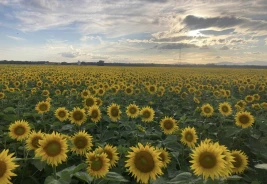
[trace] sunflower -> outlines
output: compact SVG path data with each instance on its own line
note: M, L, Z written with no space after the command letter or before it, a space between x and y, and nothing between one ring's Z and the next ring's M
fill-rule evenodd
M40 146L39 144L39 140L43 140L44 139L44 135L41 131L37 132L36 131L32 131L29 136L27 140L26 141L26 146L27 150L35 150Z
M55 91L56 96L57 95L61 95L61 91L58 89L56 90Z
M85 156L87 157L86 161L88 165L87 172L88 172L90 176L98 178L103 178L108 173L110 165L109 160L107 154L103 152L104 153L98 154L94 152L90 152Z
M265 110L267 110L267 102L263 102L262 104L261 102L261 107Z
M21 120L22 121L18 120L19 121L16 121L9 126L9 135L12 139L16 139L17 141L21 141L26 139L28 136L30 132L30 127L27 121Z
M71 141L73 145L71 149L71 151L76 152L76 154L81 155L85 155L87 151L90 151L93 145L92 142L93 137L89 134L84 131L80 131L75 134L74 135L71 139Z
M214 111L213 107L209 104L204 104L204 106L203 104L201 108L202 112L201 110L201 115L205 117L211 117L212 116Z
M157 91L157 86L155 85L149 85L147 88L149 93L151 94L155 94Z
M107 113L111 120L115 122L119 120L120 118L121 113L120 108L120 106L114 103L112 103L109 107L108 105L107 112Z
M256 110L260 110L261 108L260 104L258 103L254 103L256 104L252 104L252 108Z
M196 104L199 104L200 102L198 98L194 97L193 99Z
M245 97L245 101L249 103L253 102L254 100L254 96L250 95L248 95Z
M97 101L96 103L96 98L93 96L89 96L85 98L83 102L84 102L84 107L87 107L88 108L94 105L96 105Z
M181 141L184 144L191 148L194 148L195 146L196 141L197 143L198 136L196 135L196 131L194 127L193 128L187 127L188 128L184 128L181 133L182 136Z
M83 109L78 108L80 107L74 107L74 109L70 112L70 116L69 118L71 122L72 123L73 123L79 126L84 123L87 119L85 112L85 110Z
M89 116L91 116L91 120L95 123L99 122L101 118L101 112L98 106L96 105L94 105L90 107L89 110Z
M62 135L56 132L51 133L53 134L46 134L43 140L39 140L39 145L40 145L35 151L35 153L37 157L41 157L41 161L46 161L48 165L56 166L67 160L67 154L68 148L66 140L62 137Z
M157 149L160 153L160 159L162 163L162 168L167 168L167 165L170 163L171 159L170 155L169 154L166 150L166 148L156 148L156 151Z
M13 184L10 182L11 176L16 176L16 174L11 171L18 167L14 162L14 160L16 158L12 157L14 154L15 153L12 153L8 155L9 150L4 149L0 154L0 183L3 184Z
M96 97L96 105L101 106L103 102L102 101L100 98Z
M88 90L83 90L81 93L81 97L84 98L86 98L90 96L90 91Z
M179 96L183 99L184 99L189 95L185 92L184 92Z
M231 154L234 158L234 160L233 164L234 168L232 170L233 174L239 174L243 173L243 172L246 168L248 164L248 158L245 153L244 153L241 151L235 150L231 152Z
M128 117L134 118L138 117L139 113L139 107L138 106L134 104L130 104L126 109L126 113Z
M244 111L240 111L242 112L238 112L235 117L235 122L236 120L235 124L238 126L241 126L243 128L247 128L251 126L252 126L252 125L254 122L254 117L249 113L251 112Z
M149 122L153 121L155 113L153 109L151 107L145 106L147 107L143 107L140 112L141 118L142 116L142 121L145 122Z
M153 147L148 144L147 143L144 147L141 143L138 143L138 146L129 148L133 151L129 152L128 153L125 168L129 167L128 170L132 175L136 178L137 182L148 183L149 179L156 180L156 177L163 174L161 167L163 167L163 163L162 163L160 155L161 153L158 151Z
M99 88L97 91L97 95L102 96L105 94L105 89L103 88Z
M244 110L247 103L243 100L241 100L236 103L235 108L237 108L238 111L240 111Z
M128 95L132 95L134 91L132 87L130 86L129 86L125 89L125 93Z
M170 117L164 117L160 122L160 126L166 135L171 134L178 129L177 122L176 120Z
M117 148L118 147L107 144L104 148L100 147L98 147L95 151L95 152L100 154L104 152L105 153L107 154L107 158L109 159L110 167L111 168L115 166L119 159L118 155Z
M2 92L0 92L0 99L3 99L5 96L6 95Z
M205 180L209 178L210 177L211 177L213 181L215 176L216 177L225 176L227 171L226 168L226 162L224 159L225 156L221 153L224 151L217 146L211 143L207 143L201 142L201 144L193 150L193 153L189 156L193 159L189 162L193 164L190 166L193 171L195 175L199 176L202 175Z
M219 106L219 112L224 116L229 116L232 112L232 110L231 105L227 102L223 102L225 103L220 103Z
M42 101L40 102L36 105L35 110L40 114L42 114L49 111L50 110L50 106L51 106L49 102L45 101Z
M55 115L58 120L62 122L63 121L67 120L69 115L69 114L68 110L64 107L60 107L55 111Z
M260 95L258 94L254 94L253 96L256 101L259 101L260 99Z
M42 93L43 96L49 96L50 92L47 90L43 90Z

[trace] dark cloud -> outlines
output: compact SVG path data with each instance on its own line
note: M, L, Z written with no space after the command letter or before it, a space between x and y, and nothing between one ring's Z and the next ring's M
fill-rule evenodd
M60 53L62 57L70 58L74 58L78 56L77 55L76 53L67 52L63 52L65 53Z
M221 50L229 50L229 47L228 46L224 46L219 49Z
M198 46L194 44L178 43L174 43L176 44L167 44L160 46L158 46L154 47L160 49L158 50L162 50L177 49L192 48L198 48Z
M232 31L233 33L235 29L227 29L219 31L213 30L206 30L200 31L201 34L208 35L218 36L221 35L228 35L232 33Z
M199 48L201 49L208 49L210 48L206 45L204 45Z
M227 40L223 39L218 39L219 44L220 43L223 43Z
M232 39L230 42L230 43L235 44L242 43L246 43L246 41L242 39Z
M217 59L218 59L222 58L219 56L214 57Z

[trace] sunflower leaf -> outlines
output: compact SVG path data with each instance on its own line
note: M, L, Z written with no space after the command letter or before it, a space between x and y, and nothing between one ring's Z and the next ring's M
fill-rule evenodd
M79 179L88 183L91 183L93 180L94 179L90 176L89 175L87 172L78 172L73 175L78 178L79 178Z
M192 174L188 172L185 172L181 173L176 176L174 176L176 177L172 179L167 183L171 184L175 184L173 183L177 184L184 183L190 181L191 179Z
M265 163L263 164L258 164L253 167L260 169L264 169L267 170L267 164Z
M104 178L106 180L112 181L125 182L129 182L129 181L119 174L115 172L108 172Z

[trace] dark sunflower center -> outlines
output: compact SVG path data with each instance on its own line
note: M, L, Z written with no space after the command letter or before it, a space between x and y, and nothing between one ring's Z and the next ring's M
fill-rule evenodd
M59 155L61 152L61 144L59 142L55 141L50 141L44 148L44 150L48 156L53 157Z
M162 162L164 162L165 161L165 157L163 153L162 153L158 156L160 156Z
M127 88L126 91L127 93L131 93L133 91L129 88Z
M23 135L25 132L26 131L24 127L20 126L18 126L15 130L15 134L21 136L19 135Z
M143 114L144 119L145 118L149 118L151 114L149 111L144 111Z
M239 118L240 123L245 124L249 123L249 117L246 115L241 115Z
M116 108L112 108L111 110L111 114L113 117L117 117L119 114L119 110Z
M210 169L214 167L216 165L217 161L215 155L209 152L204 152L203 154L202 152L199 158L199 162L202 167L206 169Z
M247 101L252 101L252 98L251 97L247 97Z
M86 99L86 104L87 106L91 106L94 105L94 100L90 98Z
M66 116L66 112L64 111L60 111L58 114L59 117L64 118Z
M155 91L155 87L153 85L151 88L150 86L150 91L153 92Z
M136 108L133 107L129 109L129 111L131 114L135 114L137 112Z
M103 164L102 160L100 159L96 159L92 161L91 165L91 169L94 171L98 171L102 168Z
M222 106L222 111L224 112L228 112L229 110L230 109L226 106Z
M193 136L190 132L187 132L185 136L186 141L191 142L192 142L194 137Z
M1 161L0 162L0 179L3 175L4 177L5 172L6 174L7 167L5 162Z
M42 139L41 137L35 137L33 138L31 143L33 147L37 149L39 146L39 140L43 140Z
M42 111L46 111L48 108L47 104L40 104L39 109Z
M170 120L165 120L163 124L165 129L169 130L173 128L174 126L172 121Z
M74 141L75 146L79 149L82 149L86 147L88 143L87 139L84 137L76 137Z
M87 92L83 92L83 96L88 96L88 93Z
M99 90L99 94L102 94L104 91L103 90Z
M1 94L0 92L0 98L4 97L3 96L2 92Z
M140 151L142 152L137 153L135 157L134 162L135 166L140 172L145 173L151 172L154 168L155 164L152 156L149 152L145 151Z
M233 154L232 157L233 155L234 159L233 165L235 168L239 168L242 164L242 160L238 154Z
M91 114L92 119L93 118L97 118L99 115L98 111L97 110L93 110Z
M111 152L109 150L105 150L103 151L107 154L107 158L110 160L112 160L113 156Z
M46 92L42 92L44 93L42 94L46 96L48 93Z
M205 107L204 110L205 113L210 113L211 111L211 109L209 107Z
M74 120L79 121L81 121L83 118L83 113L79 111L77 111L73 113L73 116Z

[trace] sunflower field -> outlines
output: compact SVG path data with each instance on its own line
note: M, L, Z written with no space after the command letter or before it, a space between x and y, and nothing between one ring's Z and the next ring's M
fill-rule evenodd
M267 180L267 89L267 71L262 69L210 68L126 67L73 66L25 65L0 65L0 184L84 184L146 183L157 184L235 184L242 183L264 184Z

